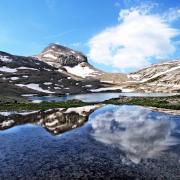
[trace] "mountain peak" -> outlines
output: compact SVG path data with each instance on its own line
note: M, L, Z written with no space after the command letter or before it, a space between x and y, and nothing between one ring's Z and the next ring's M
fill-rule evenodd
M50 49L56 51L72 51L70 50L75 51L71 49L62 45L54 43L50 43L43 51L43 52L49 50Z
M47 63L56 67L67 66L73 67L83 62L87 62L87 57L83 54L80 52L66 47L58 44L52 43L48 45L38 56L39 59L46 62Z

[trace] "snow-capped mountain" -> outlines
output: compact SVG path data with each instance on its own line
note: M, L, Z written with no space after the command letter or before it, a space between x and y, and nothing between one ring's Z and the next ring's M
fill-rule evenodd
M76 77L76 78L72 75L64 71L59 71L59 68L52 66L47 63L40 61L35 57L31 57L17 56L9 54L4 52L0 52L0 85L1 95L5 95L9 96L13 95L17 95L19 96L23 94L56 94L79 93L90 92L90 89L98 88L103 87L99 80L92 79L84 79Z
M142 82L146 82L155 78L159 77L159 79L166 76L167 75L173 74L177 72L180 72L180 60L176 60L174 61L170 61L162 63L152 65L152 66L142 69L134 73L132 73L128 76L135 80L141 81ZM173 80L178 79L178 77Z
M70 74L76 76L83 78L92 78L100 80L103 83L110 83L114 84L123 82L127 80L127 75L120 73L111 73L103 72L103 71L96 68L90 64L89 63L86 56L80 52L57 44L51 44L43 50L40 54L36 56L39 60L47 63L50 65L59 69L59 71L65 71Z
M59 71L63 71L62 70L66 71L71 74L74 75L84 78L89 77L93 77L97 75L102 73L101 71L96 69L88 63L87 58L87 57L80 52L57 44L51 44L47 47L38 55L37 56L38 59L49 64L50 65L59 69Z
M13 55L5 52L0 52L0 84L1 96L8 96L6 97L14 96L19 97L23 95L26 96L30 94L36 94L40 95L51 94L58 94L58 95L82 93L95 92L110 90L120 91L122 89L133 91L154 92L180 92L180 60L165 62L148 67L128 75L119 73L107 73L97 69L88 63L87 57L80 52L55 44L51 44L38 55L29 57Z
M138 87L150 91L180 91L180 60L176 60L172 61L169 61L157 64L155 64L151 66L140 70L134 73L129 74L128 76L132 82L130 83L133 84L137 84L135 83L141 84L141 87Z

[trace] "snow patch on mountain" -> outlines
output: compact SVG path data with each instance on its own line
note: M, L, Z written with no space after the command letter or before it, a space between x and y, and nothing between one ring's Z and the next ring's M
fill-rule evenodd
M86 66L82 66L82 64L79 64L73 67L65 66L64 67L67 71L68 73L73 74L77 76L79 76L85 78L89 76L96 76L98 72L93 69L89 68L91 67Z
M4 62L12 62L12 59L10 57L6 56L4 56L0 55L0 60Z
M16 69L23 70L36 70L37 72L38 69L27 67L19 67Z
M31 83L29 84L15 84L20 87L25 87L41 92L53 94L54 92L47 90L42 89L39 85L40 84Z
M18 80L20 78L18 77L11 77L10 79L14 81L14 80Z
M48 58L57 59L57 57L52 54L45 54L44 57Z
M46 83L42 83L45 85L52 85L52 82L44 82Z
M0 67L0 71L5 72L12 73L17 72L17 69L15 68L10 68L5 66L1 66L3 67Z
M94 92L101 92L106 91L117 90L121 90L121 87L106 87L104 88L92 89L89 91Z

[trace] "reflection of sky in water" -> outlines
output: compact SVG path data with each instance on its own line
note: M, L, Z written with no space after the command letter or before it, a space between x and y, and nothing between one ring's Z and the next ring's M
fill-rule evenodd
M172 116L161 113L156 112L156 113L146 109L140 107L134 106L107 106L101 109L94 113L90 117L90 123L92 127L92 131L91 134L97 141L117 147L125 153L128 159L135 163L139 163L143 158L151 158L157 155L161 152L168 149L169 147L178 143L178 140L172 136L172 132L176 127L176 122L171 120Z
M105 92L107 93L98 93L80 94L75 95L59 96L45 96L37 97L39 96L29 97L30 100L51 101L63 101L75 99L81 100L87 102L101 102L108 99L120 97L118 96L130 96L128 97L134 96L138 97L139 96L168 96L175 95L175 93L125 93L113 92L115 93L109 92Z
M151 179L158 177L166 179L173 179L173 177L179 177L180 149L177 139L180 138L180 116L167 115L156 112L152 112L143 108L135 106L116 106L109 105L101 108L92 113L89 118L89 122L79 128L74 129L58 135L54 136L45 130L42 126L31 124L19 125L6 130L0 131L0 160L1 164L0 175L0 179L14 179L20 177L23 179L51 179L57 177L61 179L77 179L91 177L95 179L100 175L104 179L116 179L117 176L133 177L137 176L137 180L147 176ZM136 164L146 157L154 158L142 163ZM171 148L160 156L154 157L161 152L168 149L172 144Z
M24 129L24 127L29 128L33 128L39 126L37 127L41 127L38 125L30 124L27 124L23 125L18 125L11 128L5 130L1 130L0 133L0 135L2 135L15 134L21 131L21 129Z

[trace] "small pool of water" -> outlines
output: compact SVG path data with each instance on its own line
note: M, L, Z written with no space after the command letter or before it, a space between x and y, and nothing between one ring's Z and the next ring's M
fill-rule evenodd
M85 125L65 133L54 136L49 133L41 126L29 124L18 126L0 132L0 160L1 164L0 173L0 179L14 180L16 179L25 180L36 179L44 180L51 179L55 180L64 179L134 179L179 179L180 165L180 116L170 115L152 111L144 107L121 105L123 106L107 105L90 114L89 120Z
M174 93L121 93L116 92L112 93L98 93L80 94L75 95L57 96L35 96L29 97L29 100L31 100L35 102L47 101L49 102L54 101L58 102L59 101L65 101L74 99L78 99L83 101L86 102L101 102L112 98L116 98L120 96L127 96L132 97L130 96L143 97L153 97L162 96L160 97L167 96L171 96L176 94Z

